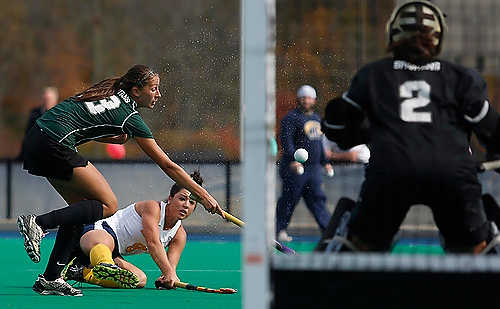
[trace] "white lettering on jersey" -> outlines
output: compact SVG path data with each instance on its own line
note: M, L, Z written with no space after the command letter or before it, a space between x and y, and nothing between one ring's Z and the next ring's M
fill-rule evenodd
M441 67L441 63L437 61L425 64L426 65L420 66L409 63L405 61L399 60L395 60L393 63L393 69L395 70L399 70L420 71L440 71Z
M121 103L120 99L115 95L112 96L108 98L102 99L96 102L84 102L88 110L91 114L96 115L104 112L107 110L111 110L115 109L119 107Z
M426 106L431 102L430 99L431 86L425 81L421 80L419 81L407 81L402 84L399 89L400 97L406 99L402 101L400 111L400 116L403 121L410 122L424 122L428 123L432 122L431 112L415 111L415 109L420 108Z
M117 93L118 96L123 99L126 103L130 103L131 100L127 93L122 89L120 89Z

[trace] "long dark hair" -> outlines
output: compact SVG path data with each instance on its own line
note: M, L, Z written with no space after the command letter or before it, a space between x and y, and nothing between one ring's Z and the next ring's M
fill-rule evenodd
M190 176L198 185L202 186L203 182L203 178L202 178L199 170L196 170L190 174ZM169 196L172 197L173 197L183 188L176 183L171 187Z
M117 93L119 89L123 89L126 93L130 94L132 87L136 86L140 88L144 87L152 78L159 75L146 65L135 65L128 70L126 74L120 77L108 78L97 83L72 97L76 101L96 101L113 95Z
M421 64L432 61L439 53L439 47L435 45L434 40L436 39L431 32L417 32L415 35L397 42L393 42L388 48L388 51L393 53L395 58L407 61L414 64Z

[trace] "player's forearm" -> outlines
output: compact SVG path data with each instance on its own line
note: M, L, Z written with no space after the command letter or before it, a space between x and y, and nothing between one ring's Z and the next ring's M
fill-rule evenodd
M159 243L148 243L148 250L150 255L153 260L157 265L163 274L166 275L170 274L175 271L175 267L172 267L172 266L162 245L158 242Z
M167 252L167 257L169 261L170 265L174 271L176 270L178 263L180 259L180 255L176 255L168 254Z
M356 155L351 152L338 152L340 153L335 152L331 152L328 159L336 161L354 161L354 157Z
M207 198L208 192L191 179L191 178L181 167L171 160L167 155L156 143L155 139L136 138L137 142L146 154L171 178L179 185L200 197Z
M167 253L167 257L170 263L170 264L173 268L175 270L177 266L181 256L184 245L178 244L175 242L171 242Z
M199 197L204 197L209 193L195 182L193 180L181 167L174 162L170 161L171 162L163 162L159 164L160 168L181 187L185 188L192 193L197 195Z

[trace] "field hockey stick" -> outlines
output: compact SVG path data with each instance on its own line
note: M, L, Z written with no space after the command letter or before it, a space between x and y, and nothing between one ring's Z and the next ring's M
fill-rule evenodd
M273 245L275 249L283 253L289 255L293 255L297 253L292 249L286 246L275 240L273 240ZM236 217L223 210L222 209L222 213L227 221L229 221L242 228L246 225L243 221ZM197 196L193 194L191 194L191 198L196 201L201 203L201 199Z
M190 290L208 293L227 294L232 294L237 293L237 289L227 288L221 288L215 289L201 286L197 286L189 283L181 282L175 282L174 285L175 287ZM156 280L155 285L157 289L167 289L166 285L163 284L160 280Z
M273 246L279 251L283 253L289 255L293 255L297 253L292 249L288 247L273 239ZM227 220L242 228L245 226L245 223L241 220L237 218L223 210L224 215L226 219Z
M487 161L480 164L478 169L480 173L481 172L492 170L500 168L500 160L495 160L491 161Z

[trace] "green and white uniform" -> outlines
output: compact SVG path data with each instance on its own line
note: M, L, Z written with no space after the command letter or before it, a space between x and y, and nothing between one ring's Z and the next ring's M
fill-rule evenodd
M132 137L136 137L153 138L152 132L145 123L140 115L136 110L137 105L133 99L124 91L120 89L115 95L93 102L78 102L70 98L60 103L46 112L45 114L36 121L37 125L50 137L58 143L76 151L76 146L94 139L119 135L125 133Z

